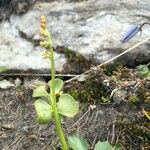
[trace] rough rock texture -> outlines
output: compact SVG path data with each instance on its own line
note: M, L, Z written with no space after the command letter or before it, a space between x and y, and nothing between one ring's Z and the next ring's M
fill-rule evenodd
M1 80L3 81L0 81L0 89L8 89L14 86L14 84L13 84L9 81L5 80Z
M62 46L70 49L85 56L85 58L92 59L99 63L103 62L109 59L137 43L150 35L150 26L145 26L141 38L139 34L129 42L125 44L121 44L120 39L121 37L128 28L134 24L146 22L150 22L150 4L149 0L142 0L144 1L136 0L122 0L118 1L114 0L98 0L88 0L86 1L56 1L47 3L45 2L41 3L41 2L36 3L28 12L20 16L13 14L10 17L9 21L1 22L0 29L0 53L1 57L0 62L0 66L9 66L10 68L17 69L26 70L31 68L37 70L41 69L44 70L49 68L49 63L43 60L41 56L42 50L36 44L39 39L39 20L41 15L45 15L47 17L49 29L53 38L54 46ZM150 45L148 41L146 44L140 46L130 53L120 58L120 61L128 65L132 66L141 63L148 62L150 59ZM61 54L56 53L56 70L60 72L63 68L63 65L66 61L65 57Z

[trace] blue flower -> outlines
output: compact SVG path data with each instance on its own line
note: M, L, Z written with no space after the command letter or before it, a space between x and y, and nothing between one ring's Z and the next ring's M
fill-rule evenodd
M141 26L139 25L135 25L134 27L133 25L123 37L121 40L122 43L124 43L128 41L133 37L140 31L141 31Z

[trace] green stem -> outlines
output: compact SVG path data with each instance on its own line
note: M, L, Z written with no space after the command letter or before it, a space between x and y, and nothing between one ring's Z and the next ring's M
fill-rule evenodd
M62 145L62 149L64 150L68 150L68 148L65 137L64 133L61 126L60 118L58 113L56 101L55 88L55 66L54 53L52 47L51 50L51 60L50 58L51 62L51 73L52 81L51 79L52 83L51 92L52 101L51 104L52 102L53 112L54 120L57 132L60 139Z

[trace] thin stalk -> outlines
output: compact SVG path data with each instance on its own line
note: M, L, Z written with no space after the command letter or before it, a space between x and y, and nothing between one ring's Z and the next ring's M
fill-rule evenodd
M68 150L68 148L65 137L64 133L62 129L60 119L57 108L56 102L55 87L55 68L54 53L52 47L51 50L51 59L50 57L51 63L51 75L52 79L51 82L52 80L51 95L51 99L52 97L51 101L53 109L54 123L55 121L56 130L60 139L62 147L63 150Z

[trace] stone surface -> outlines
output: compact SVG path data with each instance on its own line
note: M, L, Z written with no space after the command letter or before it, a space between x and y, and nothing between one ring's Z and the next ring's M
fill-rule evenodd
M46 85L46 81L42 78L38 79L31 79L27 77L25 78L24 79L24 84L23 82L24 87L28 88L33 89L38 86L41 86Z
M0 81L0 89L8 89L14 86L14 84L13 84L9 81L5 80L1 80L3 81Z
M39 24L40 16L44 15L47 17L49 29L51 33L53 40L54 46L63 46L83 55L88 59L92 59L97 62L101 63L113 57L134 45L136 43L146 38L150 35L150 26L145 26L141 37L138 35L127 43L123 45L120 41L121 37L128 28L134 24L136 24L150 21L150 4L149 0L142 0L144 1L136 0L118 0L120 1L112 0L104 0L106 1L98 0L88 0L86 1L73 2L63 1L56 1L48 3L36 3L33 8L26 13L20 16L15 15L11 15L10 20L8 21L1 22L0 29L0 53L1 57L0 62L0 66L9 66L10 68L17 69L25 70L29 69L40 70L45 70L49 68L49 62L42 59L41 54L43 50L34 44L39 40ZM120 61L131 66L144 62L148 62L150 59L150 43L147 42L134 50L130 53L120 58ZM66 61L65 57L61 54L56 53L56 70L61 71Z
M20 78L16 78L14 81L15 86L17 87L21 85L22 83L21 79Z
M127 92L125 90L121 90L117 89L119 90L115 90L112 97L114 104L121 104L119 103L124 102L127 96Z
M31 69L36 70L44 70L49 68L49 61L42 58L42 53L44 52L41 48L37 47L34 47L34 44L31 42L21 37L18 30L13 23L13 25L12 26L11 22L5 21L7 22L1 23L0 30L0 53L1 57L0 62L0 66L6 66L10 68L10 69L25 70ZM56 70L59 71L61 70L63 64L65 63L66 59L60 54L56 54L55 56L57 61L56 62Z

